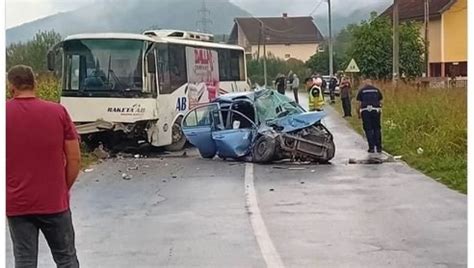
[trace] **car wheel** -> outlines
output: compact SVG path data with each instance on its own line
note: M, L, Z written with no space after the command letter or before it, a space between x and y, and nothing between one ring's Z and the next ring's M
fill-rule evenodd
M202 158L209 159L210 159L214 158L215 154L216 153L207 153L199 151L200 154Z
M172 131L172 144L165 146L165 150L173 152L182 150L184 147L186 143L186 138L183 132L180 124L180 120L178 120L173 124Z
M263 136L262 136L257 139L252 149L253 161L259 163L263 163L268 162L272 160L274 156L276 148L276 144L275 140L269 137Z

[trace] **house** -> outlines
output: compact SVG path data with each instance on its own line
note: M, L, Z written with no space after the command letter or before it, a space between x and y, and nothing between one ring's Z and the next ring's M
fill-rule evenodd
M254 58L263 56L263 49L264 41L267 53L286 60L293 58L306 62L313 54L317 53L319 47L324 41L324 37L313 22L313 18L309 16L301 17L289 17L285 12L282 17L263 17L259 18L249 17L234 18L234 25L229 38L229 43L239 45L245 48L246 54Z
M429 48L430 77L437 77L467 76L467 0L430 0L429 25L429 32L428 36ZM399 0L399 17L401 22L411 20L419 21L423 24L424 16L424 0ZM392 16L392 5L383 14ZM424 27L421 27L422 35L424 39Z

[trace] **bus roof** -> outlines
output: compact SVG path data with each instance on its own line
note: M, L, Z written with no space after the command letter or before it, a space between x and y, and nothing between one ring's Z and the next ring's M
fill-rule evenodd
M140 34L124 33L84 33L82 34L77 34L68 36L63 40L66 41L70 40L89 39L124 39L141 40L146 41L155 42L155 40L145 35Z
M140 40L152 42L163 43L170 43L187 45L214 48L218 48L239 50L243 50L243 48L239 46L219 43L190 40L176 38L170 37L150 37L146 35L142 34L124 33L85 33L81 34L77 34L68 36L63 41L75 40L88 39L123 39Z
M163 42L170 43L187 45L192 46L196 46L214 48L232 49L237 50L243 50L245 49L237 45L232 45L219 43L209 42L190 40L176 38L170 37L152 37L155 41L156 42Z

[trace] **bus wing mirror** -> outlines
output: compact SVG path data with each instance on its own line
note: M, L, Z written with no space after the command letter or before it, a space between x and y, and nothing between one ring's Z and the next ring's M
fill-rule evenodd
M147 58L147 67L148 73L156 73L155 57L153 52L148 54L146 60Z
M49 50L47 54L47 67L49 71L54 71L55 69L55 52L53 50Z

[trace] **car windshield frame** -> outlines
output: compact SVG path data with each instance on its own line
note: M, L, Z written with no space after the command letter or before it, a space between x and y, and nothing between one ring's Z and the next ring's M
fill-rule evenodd
M63 96L125 97L145 97L151 94L144 91L144 56L147 46L147 42L143 40L133 39L105 39L76 39L63 41L62 49L64 54L63 75Z
M258 120L262 123L268 124L270 122L277 119L292 115L304 113L305 111L302 107L293 100L286 96L278 93L274 90L269 89L265 89L260 92L256 93L254 104L256 109L257 115Z

